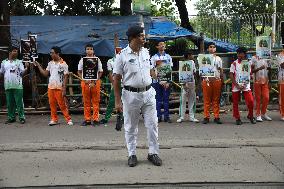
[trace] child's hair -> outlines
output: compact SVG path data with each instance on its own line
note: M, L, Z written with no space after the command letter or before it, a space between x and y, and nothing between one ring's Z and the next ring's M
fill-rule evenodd
M94 50L94 46L92 44L88 44L85 46L85 50L89 47L93 48Z
M50 49L53 49L56 54L61 54L61 48L57 46L54 46Z
M17 50L18 52L19 48L15 46L10 46L8 50L9 53L13 51L13 50Z
M193 53L191 51L187 50L186 50L183 55L184 55L184 58L187 59L192 58Z
M247 48L243 47L239 47L236 51L238 54L241 53L242 53L246 54L247 52Z

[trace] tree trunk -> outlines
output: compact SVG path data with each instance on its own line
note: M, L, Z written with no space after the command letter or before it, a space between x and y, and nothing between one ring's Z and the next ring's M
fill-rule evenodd
M188 29L189 31L193 31L194 33L194 30L189 21L188 12L186 6L186 0L175 0L176 4L177 8L178 6L178 11L180 16L181 22L181 27Z
M3 51L4 46L5 47L9 47L10 43L10 14L9 10L8 0L1 0L0 3L0 31L1 35L0 40L0 61L7 57L8 56L8 52ZM8 48L4 49L7 50L7 49Z
M132 13L131 6L132 0L120 0L120 15L123 16L131 15Z

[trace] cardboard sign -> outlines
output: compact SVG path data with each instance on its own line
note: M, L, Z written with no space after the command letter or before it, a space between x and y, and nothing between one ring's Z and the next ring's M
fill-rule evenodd
M96 57L84 57L83 60L83 65L82 76L83 80L97 80L98 76L98 58Z
M189 60L185 61L179 61L179 82L182 83L189 83L187 82L191 83L194 82L194 76L193 67L194 61L192 60Z
M241 69L239 75L238 73L238 78L236 78L237 81L236 82L241 85L245 85L249 83L250 83L250 78L251 68L250 64L248 60L242 60L241 65L240 63Z
M214 68L215 68L213 55L211 54L199 54L197 59L198 61L199 69L199 73L201 77L215 77L215 73Z
M166 61L168 60L157 60L156 62L157 76L160 81L170 81L171 79L171 73L172 69L170 64Z
M270 59L271 55L271 37L269 36L259 36L257 37L256 38L256 54L259 58L264 59Z
M31 53L30 40L27 40L21 39L20 51L22 55L22 62L31 62L31 58L30 53Z

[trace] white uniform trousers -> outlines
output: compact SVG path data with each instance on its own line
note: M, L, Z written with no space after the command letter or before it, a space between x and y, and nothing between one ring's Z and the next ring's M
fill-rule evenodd
M159 154L158 133L158 121L156 107L156 101L155 97L156 93L154 88L151 87L148 91L138 93L129 91L124 89L122 91L122 97L123 109L124 121L125 137L129 156L136 155L137 138L138 132L138 125L141 112L144 119L144 124L147 129L147 135L149 150L149 154Z
M190 120L194 120L194 113L195 106L194 108L196 101L196 95L195 88L192 88L185 90L183 87L182 90L180 98L180 105L179 114L181 119L183 119L185 118L186 108L186 102L188 102L189 116L189 118Z

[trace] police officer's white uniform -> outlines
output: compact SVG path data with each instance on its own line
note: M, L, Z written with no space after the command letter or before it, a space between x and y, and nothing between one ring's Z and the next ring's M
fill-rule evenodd
M131 48L128 46L122 50L120 54L116 56L113 73L118 74L122 76L122 83L124 87L122 91L122 97L124 121L125 136L127 145L128 151L129 156L136 155L136 151L138 128L140 113L142 113L144 120L145 127L147 128L147 133L149 149L149 154L158 154L159 149L158 138L158 121L157 116L155 94L156 94L155 90L151 86L152 79L150 74L150 70L154 68L150 63L150 56L148 51L146 48L142 48L138 53L133 52Z

